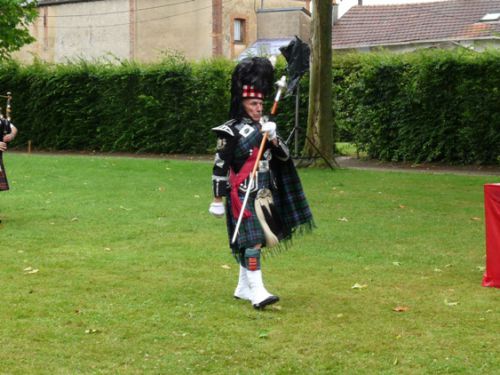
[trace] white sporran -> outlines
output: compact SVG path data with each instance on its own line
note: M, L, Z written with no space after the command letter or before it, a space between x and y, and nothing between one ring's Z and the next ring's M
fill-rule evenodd
M269 189L262 189L257 192L255 203L255 210L260 224L264 233L267 247L275 247L279 242L279 233L276 233L282 228L276 228L282 225L276 225L276 222L281 223L279 218L276 217L277 214L274 206L272 194Z

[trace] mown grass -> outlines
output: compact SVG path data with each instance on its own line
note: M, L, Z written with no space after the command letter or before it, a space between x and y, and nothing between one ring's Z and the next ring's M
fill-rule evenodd
M485 253L483 203L483 183L500 181L498 177L348 170L300 170L318 228L313 234L296 240L289 252L264 260L263 270L267 288L281 296L280 305L262 312L254 311L249 303L232 299L238 268L229 253L224 222L209 216L211 164L204 162L123 158L5 154L5 162L13 190L0 194L0 241L2 301L0 305L0 373L19 374L137 374L141 373L168 374L435 374L494 374L499 368L500 299L498 289L481 287ZM399 306L408 311L393 311Z

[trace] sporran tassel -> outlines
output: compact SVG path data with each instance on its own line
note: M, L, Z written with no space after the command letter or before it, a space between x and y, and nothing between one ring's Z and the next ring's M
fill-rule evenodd
M255 201L255 210L260 224L264 233L267 247L271 248L279 244L279 240L283 238L283 226L280 219L273 202L272 194L269 189L262 189L258 191Z

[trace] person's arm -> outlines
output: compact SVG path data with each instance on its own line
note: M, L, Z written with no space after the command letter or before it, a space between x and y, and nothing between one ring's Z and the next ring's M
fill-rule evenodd
M222 198L227 194L228 183L230 167L234 156L235 146L235 137L233 134L218 132L217 135L217 148L214 160L212 179L214 201L218 202L222 202Z
M7 144L4 142L0 142L0 152L3 152L7 150Z
M290 156L288 147L278 135L276 130L277 126L274 122L267 122L262 125L262 131L267 132L269 141L271 148L272 153L279 159L284 161L288 159Z
M287 161L290 157L290 153L288 148L284 141L278 136L272 141L271 142L272 146L271 150L273 155L277 157L279 159L283 161Z
M217 135L217 148L214 161L212 179L213 200L209 208L209 212L216 217L223 217L225 212L223 200L223 197L227 195L230 166L234 156L235 138L230 128L225 128L224 131L216 131Z

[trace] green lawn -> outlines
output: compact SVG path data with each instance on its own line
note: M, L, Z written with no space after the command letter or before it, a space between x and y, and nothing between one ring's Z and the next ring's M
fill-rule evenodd
M238 269L230 255L224 221L210 217L207 211L211 196L211 163L110 157L46 156L5 153L4 157L12 191L0 193L0 254L1 258L0 351L0 373L5 374L468 374L495 374L500 370L500 290L480 286L485 263L483 183L500 181L500 177L347 170L299 170L318 226L314 234L297 239L289 252L264 260L263 270L267 288L281 297L281 303L263 312L255 311L248 302L232 300Z

